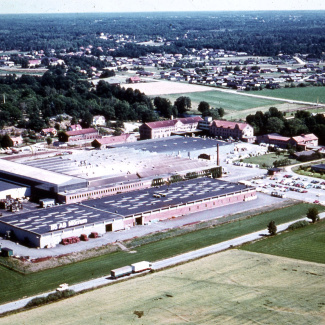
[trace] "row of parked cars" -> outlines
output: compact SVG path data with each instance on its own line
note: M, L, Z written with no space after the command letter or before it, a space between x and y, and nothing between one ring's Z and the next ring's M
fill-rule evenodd
M268 185L264 185L263 187L266 188L269 186L279 191L285 192L289 191L293 191L301 193L308 193L308 189L317 189L324 190L325 192L325 181L317 180L313 180L309 182L308 183L308 178L290 175L284 175L282 179L276 176L270 179L276 182ZM322 195L321 193L316 191L316 196L319 197ZM319 204L319 200L314 200L314 202L312 203Z

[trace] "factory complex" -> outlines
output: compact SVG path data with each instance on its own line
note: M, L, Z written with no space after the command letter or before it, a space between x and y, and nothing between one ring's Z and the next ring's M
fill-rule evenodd
M222 174L219 160L234 149L234 144L207 138L198 138L173 136L168 138L147 140L119 145L107 149L79 150L63 151L59 154L46 154L42 157L17 158L14 162L0 159L0 193L6 194L8 205L10 200L10 188L16 196L29 194L32 201L39 202L42 208L27 212L21 211L22 208L10 209L19 213L7 215L0 218L0 234L31 247L52 247L60 243L65 243L66 238L88 239L89 235L96 234L102 235L106 233L188 214L209 209L220 208L226 205L256 199L256 188L215 179Z
M89 200L76 204L67 204L25 213L0 218L0 230L10 238L21 242L32 247L52 247L60 243L66 238L73 237L79 237L83 234L87 236L94 232L102 235L108 232L120 230L135 226L172 218L209 209L218 208L231 204L252 200L256 198L256 188L211 178L197 178L190 180L141 190L133 192L119 194L94 200Z

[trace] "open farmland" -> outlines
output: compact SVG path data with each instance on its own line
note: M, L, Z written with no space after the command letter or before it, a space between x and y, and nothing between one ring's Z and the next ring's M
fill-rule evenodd
M214 90L213 88L205 86L196 85L185 83L176 82L156 80L156 81L131 84L121 84L121 87L128 88L137 89L144 93L148 96L159 96L171 94L180 94L176 98L183 95L188 93L203 92L209 92Z
M312 224L306 227L292 231L286 232L273 237L264 239L253 243L244 245L242 249L249 251L269 254L298 259L325 264L325 256L324 252L325 244L325 221L314 224Z
M297 87L295 88L283 88L271 90L265 89L261 92L259 92L260 95L277 98L281 98L285 99L301 101L312 102L317 103L317 102L325 104L325 87Z
M299 108L301 105L284 103L280 101L264 98L249 96L245 96L238 93L238 94L233 91L219 90L214 90L216 89L211 87L212 91L206 92L196 92L185 94L186 96L190 97L192 104L192 111L198 113L197 108L201 101L205 101L209 103L210 107L218 108L221 107L225 109L226 117L228 120L235 119L245 119L248 114L255 114L256 111L268 111L269 108L273 106L277 107L280 111L286 111ZM179 97L185 95L181 93L173 94L161 96L169 99L173 103ZM255 93L260 95L260 92Z
M186 264L103 288L76 296L70 299L0 319L0 324L87 324L229 324L320 324L325 322L325 301L323 290L325 271L323 265L268 255L236 250L231 250L200 259Z
M223 107L227 112L228 110L235 111L240 111L260 107L267 106L267 107L278 104L280 102L267 99L244 96L231 92L227 92L215 90L208 92L198 92L186 95L191 98L192 104L192 108L195 109L201 101L205 101L209 103L211 107ZM169 98L173 102L179 97L184 95L179 93L171 96L163 96Z

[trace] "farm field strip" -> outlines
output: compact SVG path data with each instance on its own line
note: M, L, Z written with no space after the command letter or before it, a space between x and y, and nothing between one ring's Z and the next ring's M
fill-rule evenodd
M252 243L243 245L241 249L253 252L268 254L291 258L314 262L321 263L325 263L325 256L324 252L325 242L324 240L325 236L325 222L323 219L321 222L307 226L303 228L288 232L283 233L279 235Z
M19 324L23 321L25 325L38 323L40 319L45 324L78 324L82 323L107 324L224 324L234 325L256 323L263 324L319 324L325 321L325 304L323 292L323 280L325 273L323 265L268 255L236 250L230 250L162 271L99 289L73 297L66 301L62 301L0 319L0 324Z
M226 110L236 111L240 111L254 108L263 106L273 106L279 103L275 100L271 99L267 99L255 97L243 96L235 92L217 90L214 88L209 88L212 90L208 92L197 92L186 95L191 98L192 104L192 108L195 109L201 101L205 101L209 103L211 107L217 108L222 107ZM173 102L179 97L184 95L178 92L178 94L168 95L162 96L168 98Z
M205 86L196 85L185 83L166 81L157 80L151 81L153 80L147 80L147 82L131 84L121 84L121 87L128 88L137 89L141 92L145 93L148 96L159 96L167 94L171 94L180 93L184 95L185 93L204 92L209 92L214 90L213 88Z
M271 90L266 89L262 90L261 95L273 98L273 97L288 100L294 100L314 103L315 105L317 102L325 104L325 87L296 87L294 88L283 88Z

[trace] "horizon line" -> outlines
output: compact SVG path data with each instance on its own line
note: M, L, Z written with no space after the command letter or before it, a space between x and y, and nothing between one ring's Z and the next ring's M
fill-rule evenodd
M321 12L325 11L325 9L281 9L277 10L273 9L241 10L230 10L224 9L226 10L195 10L173 11L110 11L112 12L104 11L94 11L76 12L72 11L66 12L25 12L9 13L11 12L4 13L0 13L0 15L27 15L52 14L56 15L65 14L141 14L164 13L208 13L241 12L310 12L314 11Z

